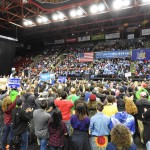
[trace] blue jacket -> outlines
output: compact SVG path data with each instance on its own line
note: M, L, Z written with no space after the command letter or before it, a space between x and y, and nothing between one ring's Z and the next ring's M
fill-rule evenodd
M110 126L109 124L110 128L111 130L115 125L119 124L123 124L125 126L130 130L132 135L135 133L135 120L133 116L124 111L120 111L122 112L117 112L116 114L111 117L110 122Z

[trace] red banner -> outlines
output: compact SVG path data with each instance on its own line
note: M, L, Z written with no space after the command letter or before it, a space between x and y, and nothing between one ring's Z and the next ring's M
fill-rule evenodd
M75 38L71 38L73 39L66 39L66 43L72 43L77 42L77 39Z

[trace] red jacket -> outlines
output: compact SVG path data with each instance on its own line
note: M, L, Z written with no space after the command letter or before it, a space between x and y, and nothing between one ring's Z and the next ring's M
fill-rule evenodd
M11 124L12 120L12 115L11 114L13 109L15 108L16 104L16 100L10 105L9 105L6 111L2 111L4 112L4 124L9 125L7 124ZM16 97L16 99L17 99L17 98Z

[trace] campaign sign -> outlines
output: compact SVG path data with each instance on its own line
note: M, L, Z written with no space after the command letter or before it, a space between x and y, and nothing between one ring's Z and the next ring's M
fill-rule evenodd
M49 81L50 79L50 73L44 73L40 75L40 80L43 81Z
M131 76L131 72L127 72L129 73L125 73L125 77L127 78Z
M55 74L50 74L50 84L52 84L53 85L55 81Z
M58 78L58 82L63 83L67 82L66 81L66 76L59 76Z
M9 87L12 88L19 88L20 86L20 78L10 78L8 84Z

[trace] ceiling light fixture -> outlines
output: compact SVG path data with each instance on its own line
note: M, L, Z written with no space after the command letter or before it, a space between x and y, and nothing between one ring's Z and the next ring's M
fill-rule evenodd
M77 14L76 10L71 10L70 13L71 18L72 17L76 17L77 15Z
M90 11L92 14L97 13L98 9L97 5L95 4L90 7Z

